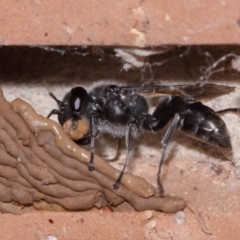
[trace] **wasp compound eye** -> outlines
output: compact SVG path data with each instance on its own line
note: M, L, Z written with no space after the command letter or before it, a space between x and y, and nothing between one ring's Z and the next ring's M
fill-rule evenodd
M88 96L87 92L84 88L80 87L76 87L72 89L70 93L70 106L73 112L81 112L82 107Z

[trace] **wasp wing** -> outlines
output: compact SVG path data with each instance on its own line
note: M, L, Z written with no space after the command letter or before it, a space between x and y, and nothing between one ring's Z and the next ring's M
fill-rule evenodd
M183 96L196 98L200 100L206 99L210 99L218 97L229 93L235 90L235 87L220 85L207 83L207 84L198 83L193 85L189 84L177 85L170 85L148 86L123 86L120 91L129 91L137 93L141 93L148 96L150 98L157 98L162 97L168 95L179 95Z

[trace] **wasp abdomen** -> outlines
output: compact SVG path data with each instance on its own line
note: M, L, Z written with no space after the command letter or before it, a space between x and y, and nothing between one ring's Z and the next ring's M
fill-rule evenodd
M205 142L216 146L222 148L231 148L231 143L230 138L225 122L210 108L204 105L200 102L195 102L193 103L187 104L186 111L181 111L180 116L180 121L178 126L180 130L193 137Z
M157 119L157 125L151 128L155 131L162 129L170 121L171 121L175 114L179 114L180 120L179 118L178 129L184 133L189 136L221 148L231 148L230 138L225 122L209 107L205 105L200 102L196 102L191 98L179 96L170 96L172 97L165 98L160 102L153 114L153 117ZM145 129L149 130L147 127Z

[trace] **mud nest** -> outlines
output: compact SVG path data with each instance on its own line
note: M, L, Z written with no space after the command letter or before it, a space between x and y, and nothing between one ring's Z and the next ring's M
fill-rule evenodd
M0 200L0 211L18 214L31 211L35 209L41 210L70 211L86 210L94 207L101 208L107 206L113 209L120 206L132 206L136 211L151 210L157 210L169 213L175 212L184 208L186 204L184 200L180 198L172 196L158 197L156 188L140 177L125 173L122 180L120 188L115 191L113 185L117 178L120 172L114 168L108 163L96 155L94 164L95 170L90 172L87 166L90 155L88 151L80 147L72 141L57 123L38 114L34 110L29 104L20 99L14 100L11 104L6 101L1 90L0 91Z

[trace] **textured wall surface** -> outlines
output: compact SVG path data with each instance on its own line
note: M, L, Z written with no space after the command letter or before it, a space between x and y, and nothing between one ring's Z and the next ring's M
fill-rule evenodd
M6 239L45 239L49 240L64 239L191 239L221 239L239 239L239 213L240 185L238 168L240 164L239 159L240 131L238 114L229 113L222 116L227 126L232 139L233 155L227 159L218 149L177 132L171 140L167 152L166 160L163 167L162 179L166 194L178 196L186 200L187 208L174 214L167 214L157 211L151 211L137 212L131 208L126 211L126 206L114 208L105 207L99 211L95 208L90 211L76 212L34 211L17 216L5 213L0 213L1 235ZM240 107L239 60L240 51L239 47L207 47L200 46L191 48L185 47L177 48L163 54L150 56L142 60L143 68L132 67L125 71L126 59L117 55L114 49L89 48L13 47L0 47L0 84L7 100L11 101L17 97L21 98L31 104L38 113L46 117L50 110L57 107L55 101L49 96L49 92L53 92L60 100L73 87L79 85L86 86L101 79L113 79L130 84L140 85L152 80L154 84L194 83L204 81L236 87L236 90L231 93L204 103L216 110L231 107ZM165 131L154 134L146 134L134 140L131 158L127 168L128 172L142 177L147 181L157 187L156 176L162 147L160 143ZM32 168L31 158L18 164L16 154L22 151L15 151L11 156L12 161L6 161L4 166L0 162L1 176L0 180L10 188L9 193L0 196L10 203L0 205L5 211L10 210L16 214L28 211L29 207L24 205L25 201L20 207L16 203L25 192L11 187L12 183L3 177L9 177L9 171L4 171L12 162L19 168L29 165L29 174L23 174L23 178L27 178L31 173L36 179L42 172L36 168ZM116 144L113 138L107 139L103 136L97 140L98 145L96 151L102 156L111 157L116 151ZM115 168L121 169L126 155L126 150L123 142L117 161L112 164ZM47 189L52 186L55 192L59 191L54 183L48 186L38 183L39 187ZM41 209L50 209L41 201L34 207ZM132 55L132 61L128 62L134 64L138 62L136 56ZM80 181L74 185L70 183L71 187L81 188ZM67 169L61 166L61 173L67 174ZM20 131L24 124L17 120ZM51 210L63 210L60 206L56 209L53 204ZM109 179L107 183L111 188L113 180ZM1 135L3 143L7 136ZM68 199L57 199L60 203ZM53 173L52 167L46 168ZM18 147L22 140L17 140ZM35 191L31 185L30 190ZM5 147L2 143L1 150ZM14 144L8 146L14 148ZM28 147L23 148L26 152Z
M9 0L2 0L0 4L0 43L4 45L105 45L123 45L143 47L143 46L169 44L238 44L240 37L240 2L237 0L220 0L216 1L200 0L191 0L193 1L181 0L177 1L171 0L150 0L146 1L138 0L121 1L101 0L97 1L93 0L89 1L79 0L25 0L21 1Z

